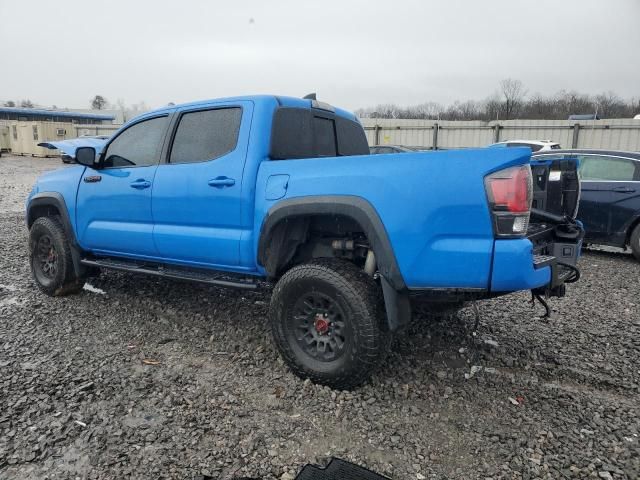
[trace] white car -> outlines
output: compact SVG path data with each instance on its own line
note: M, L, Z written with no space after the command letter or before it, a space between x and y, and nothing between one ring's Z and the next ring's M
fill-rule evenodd
M527 147L531 148L532 152L546 151L550 150L561 149L561 147L559 143L548 140L511 140L495 143L489 146L493 148L496 147Z

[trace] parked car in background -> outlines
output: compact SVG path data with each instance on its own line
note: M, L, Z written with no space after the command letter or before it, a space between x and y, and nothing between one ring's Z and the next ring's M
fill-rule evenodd
M95 136L83 136L73 139L56 141L42 142L37 145L39 146L51 149L58 149L61 153L61 159L63 163L75 163L75 153L78 147L94 147L98 152L106 144L110 136L106 135L97 135Z
M398 145L377 145L369 147L371 154L380 154L399 153L403 153L421 151L417 148Z
M592 113L588 114L575 114L569 115L568 120L579 120L577 121L586 120L600 120L600 117L595 113Z
M531 148L532 152L545 151L551 150L560 149L561 147L559 143L548 140L510 140L492 144L488 147L494 148L507 147L527 147Z
M585 241L589 243L600 244L623 248L630 247L636 259L640 260L640 153L602 150L559 150L552 152L537 152L533 158L537 160L580 160L579 171L581 179L581 198L579 205L578 218L583 222L586 232ZM534 182L539 180L534 177Z

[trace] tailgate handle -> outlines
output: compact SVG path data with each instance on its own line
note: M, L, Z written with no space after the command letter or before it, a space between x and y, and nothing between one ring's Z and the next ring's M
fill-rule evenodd
M612 191L622 193L631 193L635 192L635 189L634 189L627 187L616 187L612 189Z

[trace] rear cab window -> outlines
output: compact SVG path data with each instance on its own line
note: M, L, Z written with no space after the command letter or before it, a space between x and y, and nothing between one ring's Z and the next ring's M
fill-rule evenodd
M313 108L279 107L274 114L271 136L270 158L276 160L345 156L350 155L369 155L370 151L364 130L360 123L329 111Z
M318 157L332 157L337 155L337 145L335 128L335 124L334 120L320 117L314 117L313 122L313 126L315 134L315 151Z

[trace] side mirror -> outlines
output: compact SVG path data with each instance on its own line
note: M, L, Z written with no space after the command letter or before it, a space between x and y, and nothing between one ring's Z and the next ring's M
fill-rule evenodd
M96 151L94 147L80 147L76 149L75 155L75 159L77 163L85 166L94 168L96 161Z

